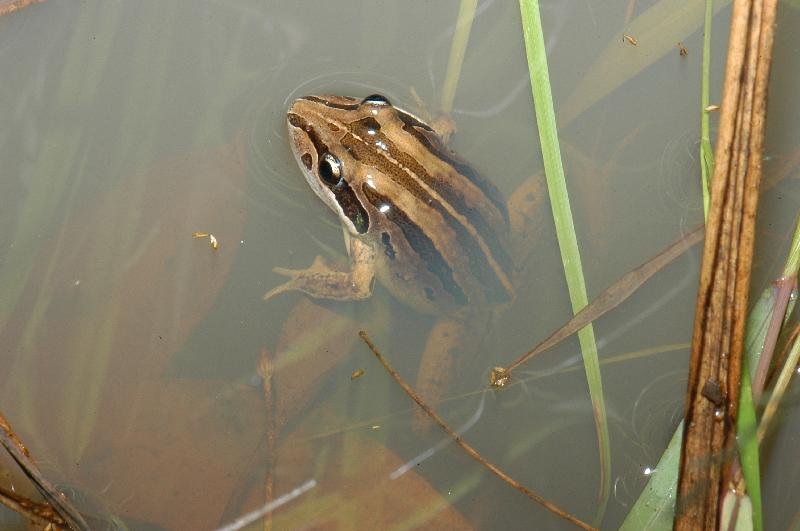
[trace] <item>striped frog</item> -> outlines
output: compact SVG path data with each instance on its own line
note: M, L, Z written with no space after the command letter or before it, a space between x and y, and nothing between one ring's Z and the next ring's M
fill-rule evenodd
M350 270L337 270L318 257L310 267L300 270L274 269L290 280L266 293L265 299L286 291L301 291L315 298L350 300L369 298L376 279L400 301L438 318L423 354L417 386L424 397L434 400L442 395L440 389L454 367L451 352L464 337L465 323L481 308L505 306L515 298L510 276L511 262L507 248L509 219L506 204L498 190L453 154L437 131L419 118L392 105L387 98L376 94L360 100L339 96L306 96L293 102L286 117L292 151L311 188L340 218L350 259Z

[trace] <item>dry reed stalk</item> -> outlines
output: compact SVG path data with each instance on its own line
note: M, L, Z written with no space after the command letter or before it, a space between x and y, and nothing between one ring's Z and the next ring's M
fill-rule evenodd
M693 334L691 361L686 399L686 410L675 522L675 529L717 529L721 495L728 488L735 447L741 365L753 248L756 209L760 184L767 87L772 54L776 0L734 0L714 174Z

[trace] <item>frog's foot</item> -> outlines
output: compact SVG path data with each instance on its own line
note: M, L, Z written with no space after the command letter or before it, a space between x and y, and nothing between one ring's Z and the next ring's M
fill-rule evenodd
M321 256L317 256L311 266L305 269L290 269L278 267L273 268L273 272L288 277L288 281L270 290L263 297L265 301L281 293L293 291L300 291L316 298L340 300L355 300L368 298L371 294L374 282L374 275L363 268L355 267L350 271L341 271L334 268Z
M456 126L454 121L448 113L442 112L433 112L430 108L417 93L416 89L412 86L409 90L411 98L414 102L416 114L422 120L433 128L436 133L441 139L446 146L452 136L456 131Z
M438 114L430 120L429 124L440 137L445 145L448 145L450 140L456 131L455 121L448 115L444 114Z

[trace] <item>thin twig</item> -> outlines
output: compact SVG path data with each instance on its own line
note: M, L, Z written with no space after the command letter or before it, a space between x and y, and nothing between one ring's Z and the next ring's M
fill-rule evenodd
M0 412L0 442L36 487L45 499L64 520L71 529L78 531L89 530L88 525L79 512L60 491L55 488L41 473L31 457L28 450L16 435L5 417Z
M50 505L46 503L38 503L2 488L0 488L0 503L21 515L31 522L44 528L48 525L53 525L58 527L59 529L66 528L66 523Z
M584 529L596 529L560 508L552 502L522 485L499 468L488 461L484 458L456 432L448 426L438 414L420 398L414 390L387 361L365 331L359 331L359 335L364 342L391 376L413 401L472 458L502 480L537 503L541 505L554 514Z

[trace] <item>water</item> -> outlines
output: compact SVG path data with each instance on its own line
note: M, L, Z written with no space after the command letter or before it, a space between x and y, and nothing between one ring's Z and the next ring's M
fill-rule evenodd
M364 328L405 378L413 382L431 320L399 305L380 287L369 302L313 305L294 294L263 302L261 295L281 281L272 267L306 267L316 255L343 258L341 228L305 184L287 146L283 113L292 98L311 93L386 94L392 101L414 109L411 87L434 110L438 107L458 5L455 1L411 6L394 2L56 2L51 0L0 19L0 115L6 125L0 132L0 346L0 406L51 480L68 488L79 507L101 518L118 517L131 528L212 529L312 481L315 486L275 512L275 528L315 527L325 521L367 530L388 525L500 528L567 528L566 524L488 474L436 431L414 432L414 406L355 336ZM641 72L631 67L651 51L612 39L625 25L627 2L545 2L542 9L560 137L590 298L702 221L697 154L701 32L693 28L682 40L690 55L681 58L676 47L647 61ZM509 362L566 321L571 313L546 200L537 236L519 279L517 304L501 316L462 363L461 378L435 408L479 450L523 484L589 522L595 516L599 478L597 443L577 342L570 340L524 367L524 383L499 394L483 393L488 367ZM662 352L602 365L612 444L612 494L602 527L618 527L680 418L699 258L694 249L664 271L616 310L594 324L602 359L656 347ZM453 147L507 194L542 170L516 2L480 2L455 99ZM754 288L759 291L781 266L798 199L797 168L791 164L796 128L796 44L789 36L798 12L783 5L771 88L766 173L777 181L763 194ZM715 20L712 95L719 90L729 14L724 8ZM274 361L274 402L266 408L256 366L265 347ZM591 79L586 74L606 47L618 54L604 75ZM765 493L791 485L797 467L767 477ZM795 509L767 501L771 523L785 527ZM430 448L439 450L395 480L389 475ZM786 454L790 434L779 433L772 460ZM25 480L15 472L2 484L25 492ZM214 233L218 250L192 232ZM0 512L4 528L18 525L12 516ZM654 3L637 3L634 18ZM788 408L788 431L797 412Z

